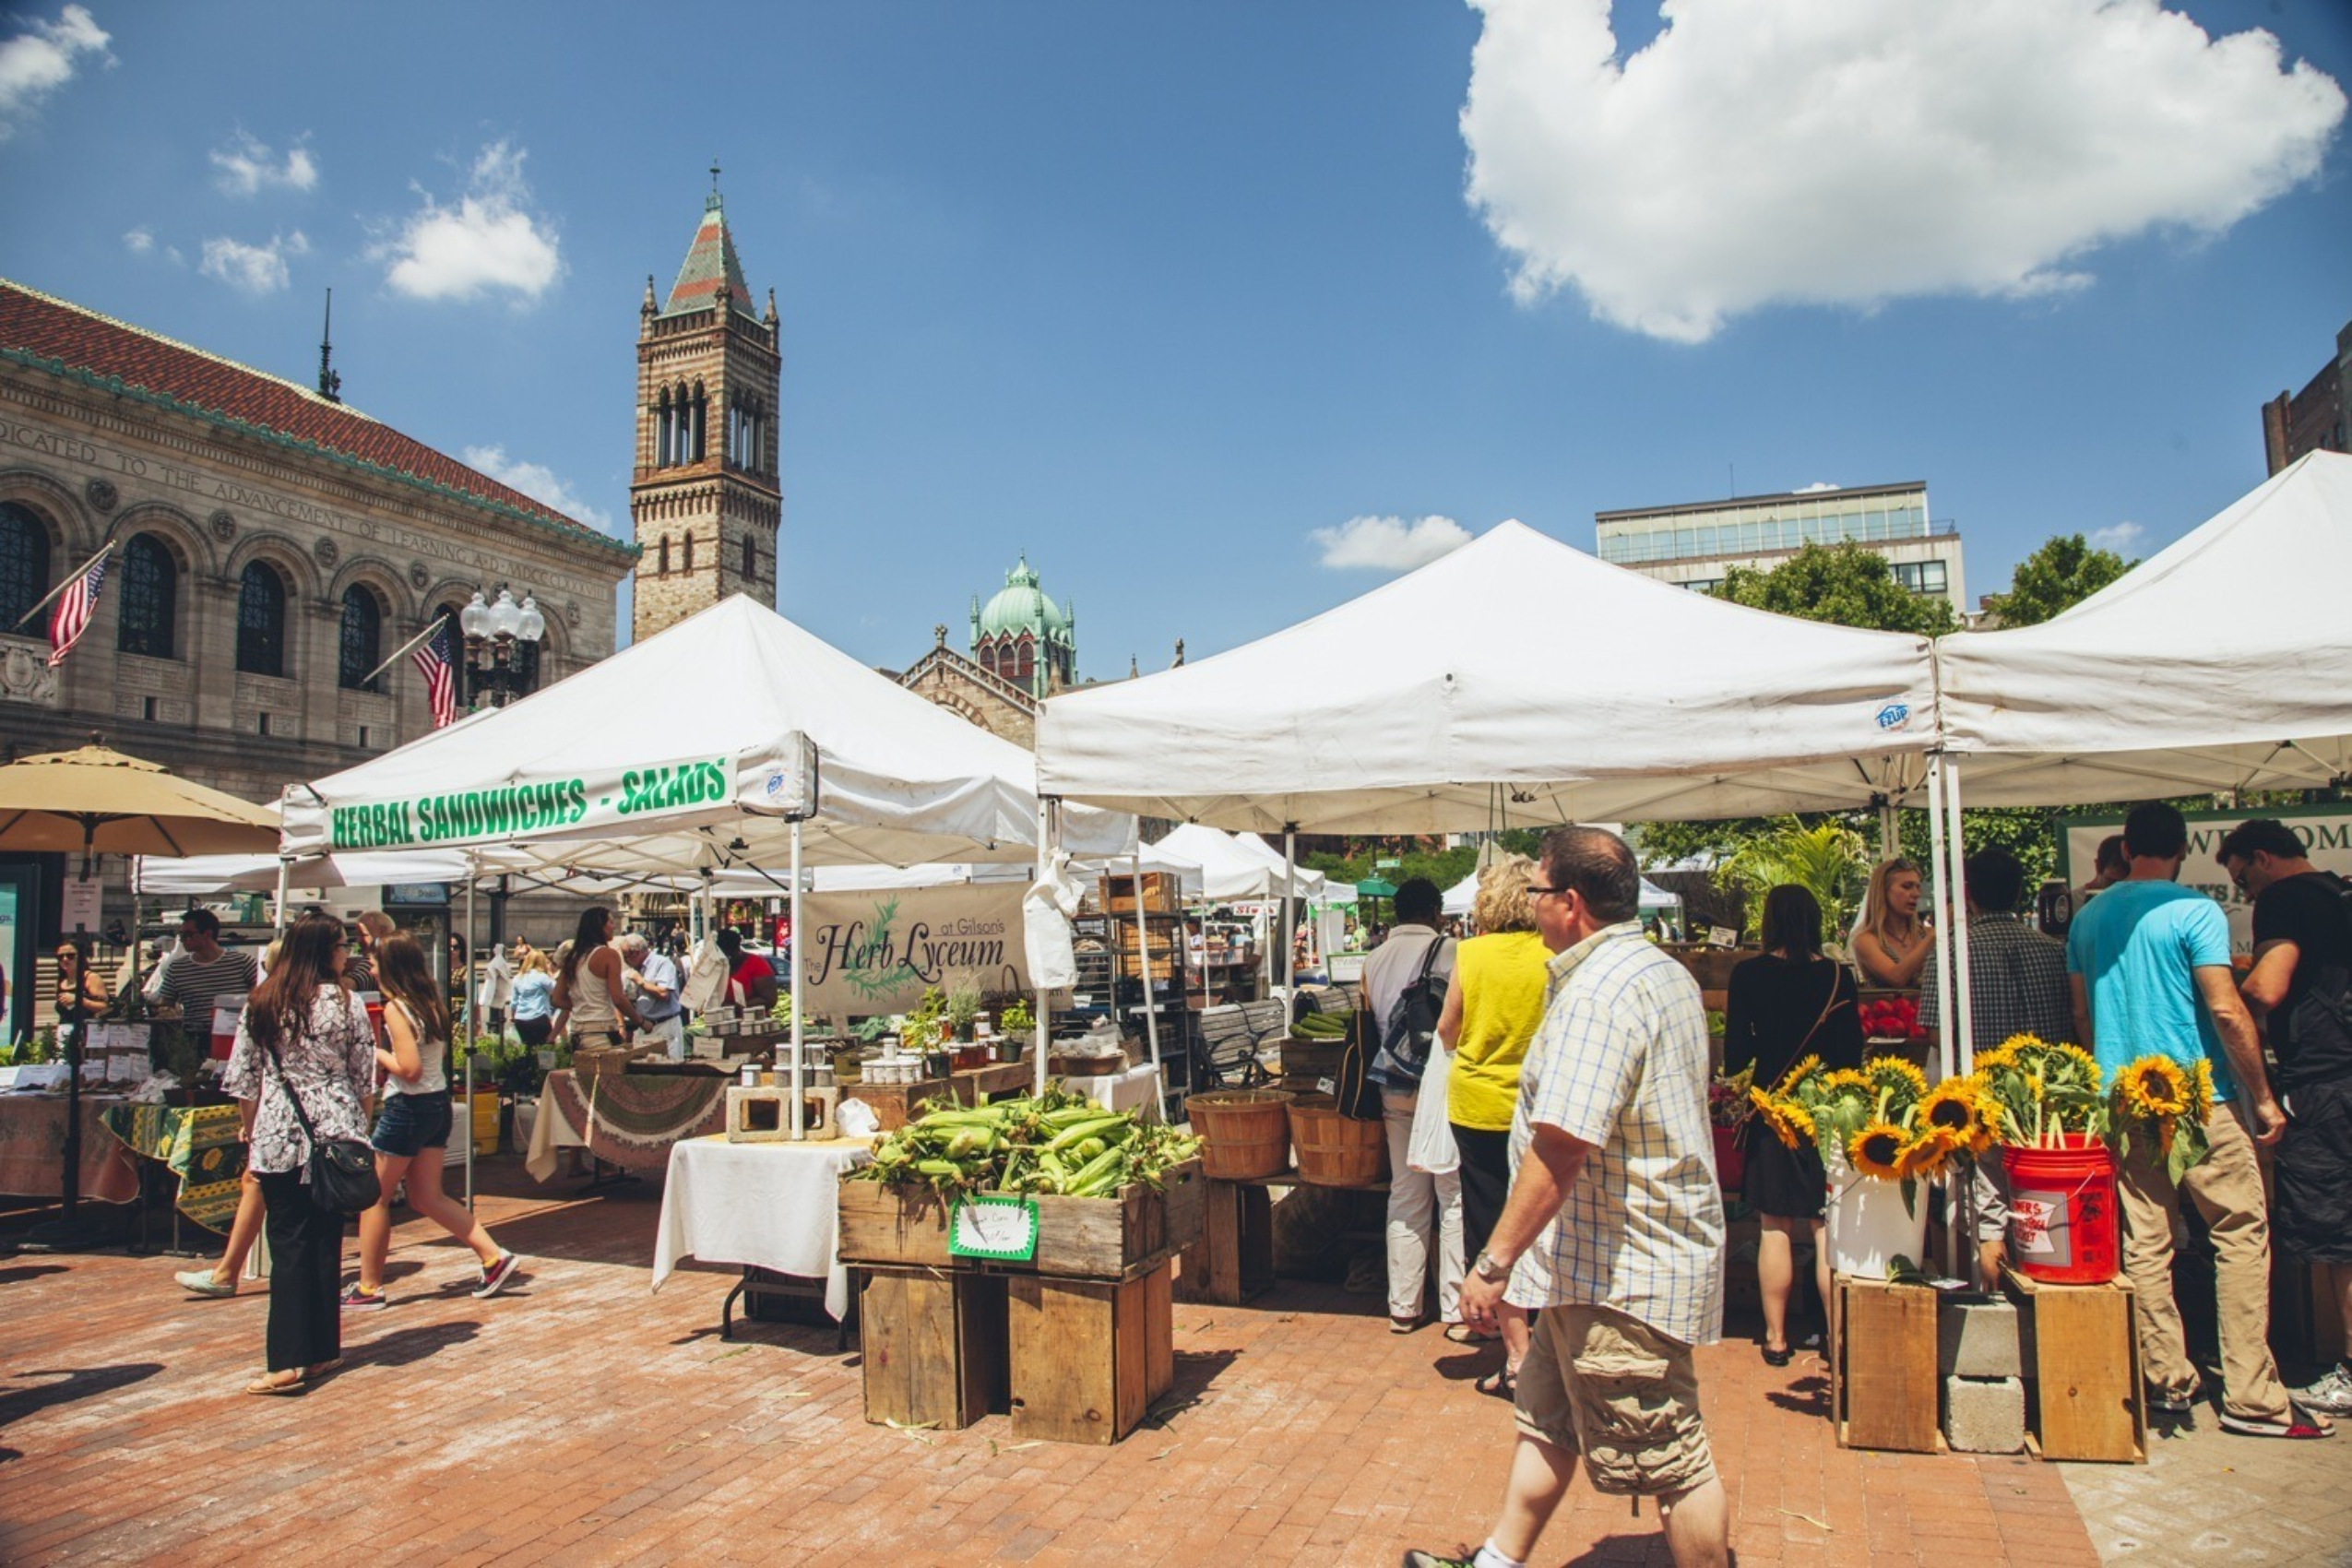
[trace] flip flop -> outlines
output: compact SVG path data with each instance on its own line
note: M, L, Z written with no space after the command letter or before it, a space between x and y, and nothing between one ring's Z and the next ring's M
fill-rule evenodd
M267 1396L298 1396L308 1393L308 1385L304 1374L297 1373L290 1378L276 1380L265 1377L247 1384L244 1391L249 1395Z
M1477 1379L1473 1386L1478 1393L1510 1400L1515 1397L1516 1374L1508 1368L1495 1370Z

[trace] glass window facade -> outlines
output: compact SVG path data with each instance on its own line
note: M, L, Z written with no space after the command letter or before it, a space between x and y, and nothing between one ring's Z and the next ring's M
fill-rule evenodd
M122 552L122 589L118 603L118 650L151 658L175 658L177 563L169 548L152 534L134 535Z

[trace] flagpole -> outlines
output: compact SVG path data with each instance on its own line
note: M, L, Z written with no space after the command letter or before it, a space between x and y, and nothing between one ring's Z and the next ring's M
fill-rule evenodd
M437 615L419 633L367 674L358 684L363 688L417 647L436 633L442 624L442 619Z
M114 541L110 540L76 571L63 577L55 587L12 626L9 631L14 635L46 609L69 588L85 577L89 571L114 549Z

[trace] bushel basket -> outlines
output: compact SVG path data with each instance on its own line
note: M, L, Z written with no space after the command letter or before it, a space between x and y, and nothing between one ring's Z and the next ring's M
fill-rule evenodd
M1287 1092L1259 1089L1209 1091L1191 1096L1185 1101L1185 1115L1201 1141L1204 1173L1211 1179L1233 1181L1259 1179L1281 1174L1289 1167L1289 1126L1288 1109L1293 1098Z

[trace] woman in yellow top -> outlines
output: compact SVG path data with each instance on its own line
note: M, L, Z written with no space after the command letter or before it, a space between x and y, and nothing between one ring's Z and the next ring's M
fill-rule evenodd
M1538 868L1526 857L1511 855L1482 872L1471 914L1479 934L1461 943L1436 1036L1451 1061L1446 1080L1448 1115L1459 1152L1465 1251L1473 1259L1484 1251L1510 1189L1509 1143L1522 1063L1544 1011L1550 954L1536 931L1527 894ZM1505 1304L1498 1308L1498 1322L1506 1354L1505 1367L1479 1381L1479 1390L1509 1397L1530 1336L1526 1313ZM1448 1335L1466 1340L1480 1337L1464 1327Z

